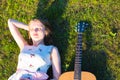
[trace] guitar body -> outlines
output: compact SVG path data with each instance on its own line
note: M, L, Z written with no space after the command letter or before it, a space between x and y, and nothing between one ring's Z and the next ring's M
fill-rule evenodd
M82 71L81 74L81 80L96 80L96 78L92 73L84 71ZM60 80L74 80L74 71L69 71L71 72L66 72L61 75L59 79ZM77 80L77 79L76 78L76 80Z

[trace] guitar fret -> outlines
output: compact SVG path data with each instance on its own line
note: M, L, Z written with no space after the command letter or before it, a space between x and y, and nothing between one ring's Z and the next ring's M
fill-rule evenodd
M75 64L80 64L81 65L82 64L82 60L80 61L76 61Z
M82 56L80 55L76 55L76 58L74 59L82 58Z
M81 47L80 49L76 49L76 51L78 51L82 52L82 51Z
M82 45L78 46L75 47L77 48L82 49Z
M80 50L76 50L76 54L82 53L82 51L78 52Z
M77 55L80 54L82 55L82 51L80 52L77 51L76 53Z
M78 63L82 61L83 60L75 60L77 64Z
M78 70L76 69L82 66L79 64L75 64L76 66L75 65L75 70Z
M82 46L82 43L77 43L77 46Z
M78 57L82 57L82 54L76 54L76 59Z
M80 61L81 62L76 61L78 62L75 62L75 64L81 64L83 62Z
M81 43L82 41L82 39L78 39L78 42Z
M74 60L77 62L81 62L82 61L80 57L79 59L77 58Z
M76 50L76 54L78 54L82 53L82 50Z
M76 58L77 56L81 56L83 55L78 52L76 52Z
M81 48L82 50L82 45L77 45L76 48Z
M77 50L81 50L83 49L79 47L77 48L75 49Z
M75 59L76 62L81 62L83 60L79 59Z
M74 59L83 59L81 58L83 57L79 56Z
M74 60L77 62L81 62L83 60L76 60L78 59Z
M82 48L81 44L80 46L77 46L76 49L82 49Z
M82 45L77 45L76 48L81 48L82 50Z
M82 54L76 54L76 58L78 58L82 57Z

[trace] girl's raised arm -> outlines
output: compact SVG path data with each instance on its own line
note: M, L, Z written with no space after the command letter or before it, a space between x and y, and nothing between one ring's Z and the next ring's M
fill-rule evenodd
M25 40L19 31L18 28L20 28L28 31L29 29L27 25L17 21L18 20L8 19L8 26L11 33L14 39L18 45L21 51L23 49L24 45L27 45L27 41L25 41Z

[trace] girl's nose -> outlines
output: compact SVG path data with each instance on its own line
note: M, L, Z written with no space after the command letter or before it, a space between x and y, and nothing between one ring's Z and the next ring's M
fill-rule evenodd
M34 31L37 32L41 30L40 28L35 28Z
M35 32L39 31L38 28L35 28L34 30Z

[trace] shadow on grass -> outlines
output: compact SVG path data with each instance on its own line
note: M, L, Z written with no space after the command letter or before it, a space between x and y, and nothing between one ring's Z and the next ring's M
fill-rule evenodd
M90 21L84 21L89 23L89 26L83 35L84 42L86 46L86 47L82 52L82 68L81 66L82 71L87 71L92 73L96 76L97 80L114 80L112 76L112 72L109 70L108 69L107 60L107 56L105 51L103 50L94 50L92 49L92 45L96 45L94 43L92 32L92 26ZM73 57L71 61L70 67L67 69L70 71L72 70L73 72L74 68L74 64L73 66L75 59L75 57Z
M52 34L53 44L58 47L59 51L61 55L61 57L62 63L63 64L64 58L65 60L64 55L65 51L66 53L67 48L68 40L67 40L69 36L68 31L69 33L69 22L61 17L64 12L65 8L67 4L68 0L50 0L52 1L46 0L39 0L38 7L35 17L38 18L47 19L50 23L52 27L52 32L53 32ZM48 73L51 79L52 75L52 69L51 67L48 71ZM62 71L64 67L65 66L62 65Z

